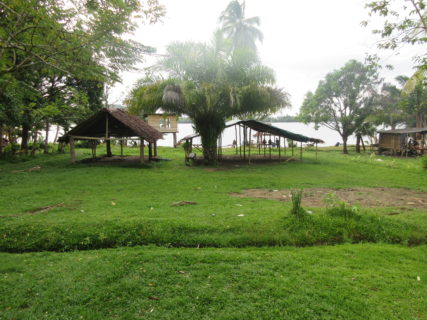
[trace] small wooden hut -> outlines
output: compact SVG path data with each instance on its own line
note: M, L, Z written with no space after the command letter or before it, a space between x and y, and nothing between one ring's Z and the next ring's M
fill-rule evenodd
M427 128L405 128L407 129L386 130L382 130L378 131L379 135L378 152L380 154L387 154L405 156L409 155L424 154L427 149Z
M177 140L178 124L177 117L176 115L168 114L162 114L158 113L160 114L148 114L144 116L147 123L151 126L157 130L162 133L172 133L173 135L173 145L175 148L177 144Z
M149 125L143 120L135 116L131 115L124 110L111 108L104 108L86 120L80 123L75 127L59 139L60 142L70 142L71 161L76 162L75 145L75 140L86 140L95 141L104 140L107 144L107 154L108 156L111 139L120 141L121 149L121 154L123 157L123 141L134 140L139 140L140 144L140 160L144 163L144 141L148 141L149 153L149 159L153 159L153 151L155 156L157 155L156 144L157 140L163 137L162 133ZM92 156L96 158L96 143L92 143Z

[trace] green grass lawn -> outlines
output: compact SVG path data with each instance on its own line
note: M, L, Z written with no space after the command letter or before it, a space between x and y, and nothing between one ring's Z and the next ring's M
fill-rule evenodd
M427 289L426 246L411 248L388 245L371 245L365 244L299 248L287 248L205 249L140 247L63 253L0 254L1 265L0 270L0 318L5 319L242 319L358 319L362 320L375 319L427 319L426 296Z
M49 250L59 251L154 244L158 245L194 247L198 246L233 247L297 244L342 243L342 236L335 243L333 239L315 238L307 242L295 242L284 226L292 204L278 201L231 197L229 193L251 188L275 189L320 187L343 188L358 186L402 187L427 191L427 171L422 169L420 159L397 159L385 158L380 162L368 155L354 156L344 156L336 152L320 152L318 162L314 158L314 152L305 152L304 162L290 162L283 164L242 166L232 170L214 171L201 167L188 167L183 164L182 149L160 148L159 155L173 160L142 167L133 165L81 164L70 164L68 155L40 156L30 161L12 164L2 163L0 174L0 217L0 250L15 252ZM384 216L387 221L399 221L405 237L392 242L424 243L427 228L426 212L418 210L407 211L396 208L361 209L364 213ZM36 214L27 214L32 210L58 204L62 205L51 210ZM192 201L198 204L174 207L173 202ZM39 171L15 172L39 165L43 168ZM319 208L311 208L315 215L324 212ZM387 213L397 210L400 214L387 217ZM130 148L125 152L137 154L138 150ZM89 154L88 150L80 149L79 153Z
M253 188L271 189L381 187L404 188L427 192L427 170L422 169L420 159L382 157L366 154L345 156L334 150L322 150L316 160L314 151L304 152L304 161L275 164L243 165L229 169L184 166L182 149L159 148L159 156L173 160L144 165L126 164L70 164L68 154L40 155L27 161L11 163L0 162L0 249L0 293L0 319L342 319L427 319L427 306L425 299L427 272L427 210L395 207L369 208L360 207L354 217L330 212L326 208L311 207L312 215L302 219L290 215L291 203L263 199L231 197L230 193ZM194 201L195 205L171 206L178 201ZM79 158L89 157L90 150L78 149ZM138 149L126 148L125 154L136 156ZM39 165L41 170L27 171Z

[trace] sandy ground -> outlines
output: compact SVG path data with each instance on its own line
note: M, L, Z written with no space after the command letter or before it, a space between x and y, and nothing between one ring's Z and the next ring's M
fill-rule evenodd
M325 198L330 197L334 194L338 199L342 200L351 205L360 205L363 207L394 207L427 209L427 193L408 189L396 188L375 188L359 187L357 188L342 189L318 188L304 189L302 204L306 206L318 207L322 207L326 206ZM269 199L288 202L291 201L291 189L277 190L255 189L250 189L237 193L230 194L235 197L243 197Z

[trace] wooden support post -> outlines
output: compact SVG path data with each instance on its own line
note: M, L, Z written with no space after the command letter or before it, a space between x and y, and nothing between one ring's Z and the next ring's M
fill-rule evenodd
M279 141L278 149L279 147L279 163L281 160L281 148L280 144L281 140L280 142L281 138L280 136L278 141Z
M318 148L317 149L318 145L317 143L315 144L316 150L315 148L316 152L316 161L318 158L318 154L317 156Z
M121 154L121 158L123 161L123 140L120 140L120 144Z
M71 162L74 163L76 162L75 144L74 138L71 135L69 140L70 144L70 148Z
M294 142L295 141L291 140L292 154L292 158L294 155Z
M233 126L235 127L235 141L234 139L235 143L235 147L236 155L238 154L238 150L237 145L238 147L238 141L237 143L238 139L237 130L237 125Z
M176 148L177 146L177 137L176 132L173 132L173 147Z
M243 150L243 158L245 161L246 157L246 147L247 133L246 126L243 126L243 147L244 145Z
M143 163L144 163L144 141L141 137L140 142L140 162Z
M149 150L149 160L151 161L153 157L152 143L150 141L148 146Z
M157 157L157 142L154 142L154 157Z
M239 146L239 150L240 160L242 156L241 140L241 126L239 123L239 140L238 142Z
M251 148L251 130L252 130L250 127L249 132L249 144L248 157L248 161L250 165Z
M108 112L106 115L106 128L105 132L106 144L106 149L107 157L111 157L112 156L111 147L111 140L109 138L109 121Z

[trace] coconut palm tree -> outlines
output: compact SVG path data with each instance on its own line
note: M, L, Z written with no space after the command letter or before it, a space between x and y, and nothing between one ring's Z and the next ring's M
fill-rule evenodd
M260 20L257 16L249 18L245 18L245 2L240 3L238 0L232 0L222 13L219 19L221 24L221 30L232 42L232 50L240 48L248 48L252 50L256 50L256 42L258 41L262 42L263 38L262 32L257 28L260 24Z

